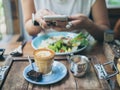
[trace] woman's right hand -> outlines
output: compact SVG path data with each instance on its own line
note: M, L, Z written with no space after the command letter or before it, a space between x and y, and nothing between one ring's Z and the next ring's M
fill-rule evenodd
M50 28L47 24L45 20L44 21L43 16L48 15L55 15L55 13L54 12L47 9L42 9L38 11L35 13L35 19L39 24L41 28L45 30L46 29Z

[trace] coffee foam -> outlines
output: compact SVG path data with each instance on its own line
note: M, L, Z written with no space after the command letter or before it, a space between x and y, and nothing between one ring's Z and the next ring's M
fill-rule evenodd
M53 50L48 49L44 48L36 50L34 52L35 57L37 58L46 60L53 59L55 54Z
M40 51L36 53L37 56L42 57L48 57L52 55L50 51Z

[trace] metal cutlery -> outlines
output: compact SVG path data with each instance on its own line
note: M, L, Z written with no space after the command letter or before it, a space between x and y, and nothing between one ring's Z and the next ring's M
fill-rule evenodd
M4 53L5 49L1 48L0 51L0 60L4 60Z
M28 58L29 62L32 67L32 70L34 70L34 65L33 67L32 61L28 55Z
M17 46L19 47L17 48L10 53L10 55L15 56L22 56L23 54L23 49L27 41L23 41L21 45Z
M0 80L3 80L7 71L9 67L10 66L1 66L0 69Z

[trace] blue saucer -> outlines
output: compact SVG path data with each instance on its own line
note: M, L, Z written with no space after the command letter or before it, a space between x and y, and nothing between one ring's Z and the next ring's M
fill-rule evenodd
M42 80L38 81L37 82L32 80L29 78L28 78L27 74L32 68L30 65L26 66L23 72L23 75L25 79L29 82L34 84L43 85L52 84L57 82L63 79L67 74L67 70L64 64L61 63L57 61L54 61L52 69L52 73L48 75L43 75ZM35 63L33 63L34 68L36 69Z

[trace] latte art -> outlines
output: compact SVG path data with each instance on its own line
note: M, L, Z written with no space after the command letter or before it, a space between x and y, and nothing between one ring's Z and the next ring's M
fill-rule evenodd
M47 57L51 55L51 52L49 51L41 51L35 54L38 56L43 57Z
M53 58L55 53L51 50L49 49L42 48L37 50L34 52L34 54L36 58L42 59L45 60L43 59L48 60Z

